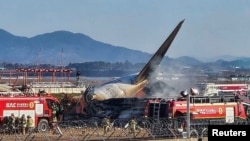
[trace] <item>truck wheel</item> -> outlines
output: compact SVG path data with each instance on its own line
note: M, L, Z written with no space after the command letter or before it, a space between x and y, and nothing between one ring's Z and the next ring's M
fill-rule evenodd
M38 132L45 132L49 130L49 125L48 120L44 119L41 119L38 124Z

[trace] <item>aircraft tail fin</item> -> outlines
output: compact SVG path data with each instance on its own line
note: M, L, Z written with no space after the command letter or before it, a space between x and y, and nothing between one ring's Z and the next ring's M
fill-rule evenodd
M172 42L176 36L184 21L183 19L180 23L179 21L179 23L168 37L157 51L149 61L140 72L133 83L134 84L136 84L143 81L144 80L148 78L149 74L153 71L154 67L154 66L159 65L163 58L164 58L165 54L169 48Z

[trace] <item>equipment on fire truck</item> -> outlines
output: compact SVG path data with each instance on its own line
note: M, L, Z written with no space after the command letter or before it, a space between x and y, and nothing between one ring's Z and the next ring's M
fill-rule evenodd
M197 95L199 95L199 93L198 89L194 88L190 88L190 93L192 96ZM187 90L183 90L185 91L181 91L180 94L182 97L187 97L189 94Z
M167 117L168 113L167 112L168 104L167 106L167 101L165 99L157 98L155 99L148 99L145 105L145 109L144 116L147 117L154 118L152 119L159 120L157 119L162 118Z

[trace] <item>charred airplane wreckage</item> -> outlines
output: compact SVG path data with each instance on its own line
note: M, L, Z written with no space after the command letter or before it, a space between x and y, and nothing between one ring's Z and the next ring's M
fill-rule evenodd
M144 112L143 108L147 100L145 97L144 89L148 83L148 79L150 75L160 64L171 44L175 38L182 25L185 20L181 20L172 32L144 67L139 73L125 77L122 77L103 84L99 86L92 87L88 87L85 92L83 92L80 100L81 110L85 115L93 117L100 117L109 116L115 118L130 118L133 116L139 116ZM132 110L135 113L131 113Z

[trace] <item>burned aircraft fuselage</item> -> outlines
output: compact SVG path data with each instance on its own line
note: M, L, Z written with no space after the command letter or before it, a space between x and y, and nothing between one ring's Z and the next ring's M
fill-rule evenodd
M146 99L134 98L112 98L114 99L110 99L102 101L90 101L86 107L86 111L87 115L97 117L103 118L102 117L108 116L112 118L130 118L133 116L139 117L144 115L144 111L147 100Z

